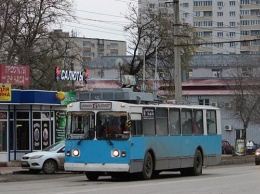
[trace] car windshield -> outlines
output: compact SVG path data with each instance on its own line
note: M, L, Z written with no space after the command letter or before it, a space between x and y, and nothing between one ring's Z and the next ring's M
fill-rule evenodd
M45 151L50 151L51 152L60 150L63 146L64 148L65 143L63 140L62 142L58 142L52 145L47 147L44 149L42 150Z

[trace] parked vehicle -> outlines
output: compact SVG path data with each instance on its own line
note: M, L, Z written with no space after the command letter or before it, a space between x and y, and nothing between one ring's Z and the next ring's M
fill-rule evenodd
M255 153L255 165L259 165L260 163L260 148L256 150Z
M41 151L37 151L30 153L24 155L21 160L21 167L24 169L29 169L30 172L34 173L38 173L42 171L46 174L52 174L60 170L64 170L65 147L65 143L66 142L62 141L54 144L48 147Z
M222 154L233 154L234 152L234 146L233 146L226 140L222 140Z

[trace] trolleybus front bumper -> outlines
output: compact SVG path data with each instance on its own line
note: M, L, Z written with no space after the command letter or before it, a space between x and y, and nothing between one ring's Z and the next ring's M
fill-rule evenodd
M64 163L65 171L69 171L86 172L90 171L95 172L128 172L130 171L130 167L129 164L114 164L104 163L100 164L84 163Z

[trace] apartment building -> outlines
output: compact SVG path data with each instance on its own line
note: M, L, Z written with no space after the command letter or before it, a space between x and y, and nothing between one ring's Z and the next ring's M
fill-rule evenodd
M125 41L113 40L103 39L93 38L79 37L75 34L74 33L71 37L68 32L64 32L60 29L52 31L52 34L58 34L62 37L69 39L70 39L72 46L72 42L74 44L73 48L74 49L69 51L78 54L82 62L78 62L78 63L73 65L75 65L75 70L82 70L84 64L96 58L104 56L121 56L121 55L125 56L127 51L127 46Z
M214 54L260 54L260 0L179 0L179 7L180 23L183 24L187 23L194 27L201 43L202 43L196 51L195 55ZM148 8L156 11L160 9L174 9L171 5L175 0L139 0L139 10Z

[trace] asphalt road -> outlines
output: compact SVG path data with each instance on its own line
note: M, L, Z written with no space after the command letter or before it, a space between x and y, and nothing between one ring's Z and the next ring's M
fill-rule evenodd
M112 179L109 177L101 177L96 181L88 181L84 174L76 174L60 173L52 175L47 175L41 174L35 175L25 174L9 175L9 181L0 183L0 192L6 194L44 194L48 193L63 194L122 194L163 194L183 194L181 193L190 194L245 194L258 194L260 188L259 184L260 176L260 167L250 163L251 164L235 165L219 166L203 168L203 175L199 176L193 176L183 177L177 172L169 172L161 174L158 179L155 179L147 181L125 181L116 179Z

